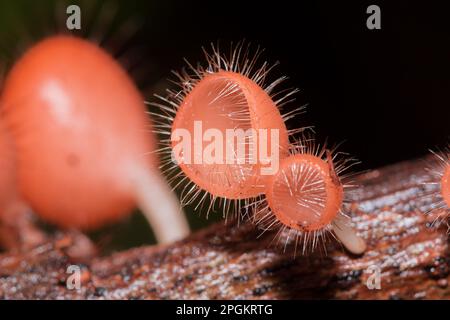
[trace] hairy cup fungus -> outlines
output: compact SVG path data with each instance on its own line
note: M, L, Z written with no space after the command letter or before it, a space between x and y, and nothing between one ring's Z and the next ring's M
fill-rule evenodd
M125 71L106 53L97 46L79 38L64 36L54 36L40 42L30 49L15 65L6 78L1 103L2 115L16 145L17 154L18 183L21 192L37 214L47 221L66 228L93 229L127 215L137 203L146 216L160 242L167 242L179 239L188 233L188 225L176 199L157 170L157 160L152 152L155 148L154 137L148 133L151 127L141 95Z
M433 181L424 183L427 184L439 185L439 192L436 198L436 193L433 192L434 199L432 211L438 213L436 218L435 223L440 223L445 221L450 215L450 146L443 151L439 152L433 152L437 161L437 165L433 165L431 168L427 168L430 173ZM448 221L447 223L450 232L450 224Z
M279 170L276 175L271 176L266 186L265 198L254 204L255 210L254 220L261 229L265 230L279 228L277 235L280 239L284 237L287 244L290 240L294 240L296 245L302 245L302 254L316 249L320 241L324 241L330 232L337 237L348 250L356 255L364 252L366 247L364 240L359 237L351 227L349 219L341 210L344 199L344 189L349 186L341 182L345 176L339 176L349 168L351 159L343 159L335 161L336 156L329 150L315 146L313 141L304 141L292 148L292 155L281 160Z
M282 77L269 84L265 84L266 77L272 68L265 62L258 68L259 49L253 57L249 52L249 48L240 43L231 50L229 55L222 54L216 47L212 46L212 54L205 52L207 67L198 66L194 67L188 63L189 69L176 74L180 90L174 91L168 89L168 97L159 97L164 103L151 103L161 108L162 113L152 113L161 120L157 124L158 132L167 136L166 146L160 150L165 153L166 161L162 167L170 175L175 187L182 187L182 204L188 204L197 201L198 208L209 195L212 200L207 212L213 207L216 199L224 204L224 216L232 204L239 213L241 199L248 203L263 193L267 177L276 172L279 160L288 155L289 145L289 135L294 132L286 129L285 121L295 115L301 108L282 115L279 109L296 90L276 94L273 89L286 78Z

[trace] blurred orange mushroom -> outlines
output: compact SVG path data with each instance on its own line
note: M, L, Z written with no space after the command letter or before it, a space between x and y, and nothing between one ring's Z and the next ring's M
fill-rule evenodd
M138 204L149 221L159 242L168 242L180 239L189 233L188 225L176 198L157 169L157 159L153 153L156 143L151 131L151 123L147 117L143 98L130 78L115 60L96 45L78 38L66 36L53 36L40 42L26 52L11 70L5 81L1 104L2 115L16 145L18 181L19 189L36 213L45 220L65 228L94 229L124 217Z

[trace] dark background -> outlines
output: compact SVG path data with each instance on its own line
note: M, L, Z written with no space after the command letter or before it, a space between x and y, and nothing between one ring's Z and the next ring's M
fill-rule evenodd
M46 35L63 30L67 3L78 3L82 11L82 35L97 40L123 63L135 78L148 101L155 92L161 94L169 84L170 71L181 69L184 57L193 62L204 62L201 47L219 41L222 46L244 39L265 48L264 58L273 62L279 60L281 64L273 75L289 75L287 86L301 89L293 106L307 104L307 113L289 123L290 128L301 126L313 125L320 141L326 138L331 142L345 142L341 148L362 161L359 171L426 155L429 148L443 147L448 143L450 111L450 25L448 9L437 2L418 3L397 1L384 2L332 1L162 1L1 1L0 14L0 57L7 68L26 47ZM381 7L381 30L367 30L366 25L366 7L375 3ZM119 31L126 24L133 26L127 31Z

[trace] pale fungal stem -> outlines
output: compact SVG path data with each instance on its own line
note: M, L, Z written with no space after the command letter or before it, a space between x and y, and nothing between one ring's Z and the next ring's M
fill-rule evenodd
M351 222L349 218L340 213L339 213L334 220L331 225L334 232L337 237L341 242L347 250L354 254L361 255L366 249L366 243L362 238L358 236L355 229L351 226Z
M152 228L158 243L170 243L181 239L187 236L190 232L189 226L185 215L179 204L177 197L173 193L165 180L157 170L145 170L147 171L137 173L134 180L138 205L141 210L148 221Z

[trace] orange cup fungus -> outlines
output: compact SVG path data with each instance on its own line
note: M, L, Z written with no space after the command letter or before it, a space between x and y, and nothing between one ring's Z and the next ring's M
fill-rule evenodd
M193 138L189 145L185 144L181 154L175 154L177 160L184 173L201 188L219 197L234 199L243 199L257 196L264 191L261 172L264 166L263 159L257 154L253 157L251 147L256 149L261 145L270 150L278 144L278 149L287 153L288 147L288 134L285 124L277 107L271 98L256 82L237 72L221 70L210 74L206 74L186 96L180 105L172 125L172 132L181 129L187 130ZM200 140L195 138L195 122L202 125L202 134L212 129L220 132L224 142L219 145L220 150L213 150L222 154L215 163L205 158L209 155L196 150L206 150L207 146L211 144L211 139L202 139L200 148L196 144ZM245 131L250 129L254 130L254 135L245 137L240 142L237 136L228 134L231 139L227 138L227 130L233 130L234 134L239 129ZM192 158L186 161L186 149L194 150L194 157L202 158L197 162ZM239 143L243 148L241 154L233 159L230 155L239 155ZM179 140L173 140L171 145L175 148L179 144Z
M437 185L439 188L439 196L435 196L434 188L432 194L433 197L432 206L432 212L438 214L433 224L438 224L438 225L442 222L446 222L448 227L450 223L445 221L450 215L450 146L444 150L440 152L433 152L434 155L437 162L432 164L431 166L427 168L431 176L432 180L424 183L425 184ZM425 193L426 197L431 194Z
M212 200L207 213L218 199L224 206L224 216L232 202L239 212L241 199L248 204L255 198L263 194L267 177L277 170L276 166L280 159L288 155L289 149L289 135L293 133L286 128L285 121L301 109L296 109L284 115L280 114L280 107L295 90L286 93L282 96L273 92L275 87L286 78L282 77L267 85L265 79L271 69L265 61L260 68L256 67L260 54L259 49L253 57L249 53L249 48L240 43L232 49L229 57L221 53L212 45L212 54L205 52L207 67L189 65L189 69L176 74L180 90L175 91L169 90L168 97L159 97L164 103L152 103L161 109L162 113L154 113L161 133L171 137L165 141L166 147L161 149L167 158L162 167L170 175L176 187L182 186L182 204L188 204L198 200L198 208L209 195Z
M280 106L295 90L276 100L272 91L285 77L280 78L269 85L263 84L270 69L265 62L259 70L255 68L260 53L251 58L240 43L228 56L221 54L214 46L212 55L205 52L208 68L189 66L190 70L176 73L181 91L169 91L168 98L161 98L165 104L155 104L163 112L153 114L161 120L157 124L161 133L171 137L165 141L168 145L160 150L166 153L167 160L163 166L167 172L182 170L172 174L172 179L178 187L187 181L182 193L186 203L198 202L198 208L209 194L213 200L208 209L208 214L216 198L223 199L225 215L230 202L238 203L237 212L241 209L238 201L244 199L246 208L257 207L262 201L266 203L264 218L260 220L272 220L279 225L302 234L314 233L314 238L332 229L350 251L361 254L365 249L365 243L349 225L341 212L344 190L331 159L322 159L324 153L304 152L289 156L290 147L289 138L292 133L302 131L302 129L288 131L284 122L300 110L281 115ZM237 143L240 132L250 133ZM267 198L258 200L264 193Z
M324 149L320 151L316 148L311 146L311 141L309 145L300 145L293 148L293 154L281 160L279 171L271 177L267 184L265 193L266 197L265 201L256 206L255 222L263 229L270 229L275 226L282 229L278 236L288 233L287 240L295 237L295 243L304 245L302 252L311 251L317 246L320 240L324 240L328 232L332 232L351 253L362 254L366 248L365 242L356 233L352 228L347 218L342 211L342 207L344 199L344 190L347 186L341 182L340 174L348 168L346 160L342 160L335 165L331 151Z

